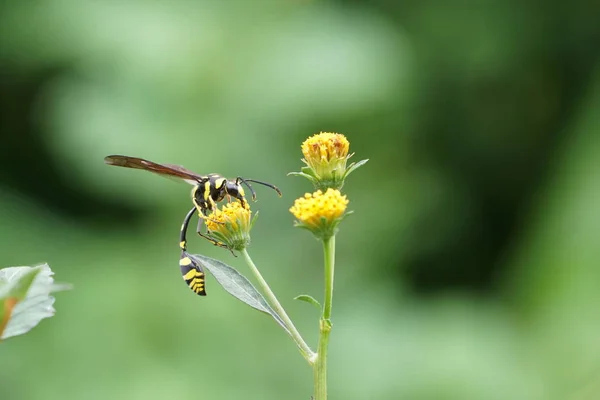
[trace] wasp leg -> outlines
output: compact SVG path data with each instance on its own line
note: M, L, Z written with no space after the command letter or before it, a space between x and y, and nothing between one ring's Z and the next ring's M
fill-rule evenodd
M207 240L214 245L219 247L228 249L235 257L237 257L231 248L225 244L216 240L209 236L211 232L207 229L205 234L201 232L202 230L202 220L201 218L198 222L197 229L197 234L203 238Z
M217 224L222 224L225 222L218 221L214 219L210 218L210 217L207 212L207 208L195 208L199 210L198 214L199 220L199 227L203 220L205 220L210 221Z
M203 220L204 221L210 221L216 224L223 224L226 222L219 221L211 218L207 216L205 216L199 215L199 224L201 224Z
M186 232L192 217L196 211L195 207L187 213L181 226L180 239L180 244L181 254L179 263L182 276L184 280L188 285L189 288L197 294L202 296L206 296L205 285L205 275L202 267L192 259L186 250L187 246Z
M214 201L212 197L209 196L208 201L210 205L210 209L214 212L217 210L218 206L215 201Z
M196 232L201 236L206 238L210 233L208 229L207 227L206 229L206 233L203 234L201 233L204 219L199 219L198 222ZM210 240L212 244L212 242L214 241ZM215 240L214 242L216 242Z
M190 221L196 210L195 206L187 213L182 224L180 234L180 248L183 252L187 250L187 245L186 232L189 225Z

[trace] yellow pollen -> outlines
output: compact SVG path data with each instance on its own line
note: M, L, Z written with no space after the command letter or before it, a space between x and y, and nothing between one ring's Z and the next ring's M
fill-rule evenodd
M242 206L240 202L236 201L227 204L221 209L217 209L211 214L210 218L206 220L206 224L209 230L214 231L238 231L241 229L247 229L250 224L250 213L249 206L246 201L245 206Z
M349 202L346 197L337 190L330 188L324 193L319 190L312 194L307 193L302 197L297 199L294 204L289 210L300 222L317 227L322 225L322 220L323 216L328 224L343 215Z

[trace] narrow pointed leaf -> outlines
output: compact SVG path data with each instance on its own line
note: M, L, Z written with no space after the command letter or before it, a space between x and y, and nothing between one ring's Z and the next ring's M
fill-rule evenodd
M304 177L314 182L315 181L315 177L309 174L308 174L301 172L291 172L286 175L291 176L299 176Z
M322 308L319 302L311 296L309 295L299 295L294 298L294 300L298 300L306 302L310 304L311 304L317 308L317 310L321 311Z
M197 254L191 256L193 260L203 266L206 270L210 272L220 285L231 295L255 309L264 313L271 315L281 327L289 333L288 330L278 314L272 309L264 298L251 283L251 282L234 268L222 262L202 255Z
M36 267L11 267L0 270L0 282L4 283L0 287L0 305L3 309L0 321L0 340L26 333L34 327L43 319L54 315L55 311L53 307L54 299L49 293L69 289L67 285L55 285L52 277L53 273L48 265L44 264Z
M350 165L347 169L344 175L344 179L346 178L353 172L358 168L365 164L370 160L367 159L366 159L350 164Z

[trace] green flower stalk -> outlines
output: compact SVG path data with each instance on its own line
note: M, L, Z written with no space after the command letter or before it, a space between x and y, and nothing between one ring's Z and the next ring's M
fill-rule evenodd
M322 313L319 323L319 339L316 357L313 367L315 400L325 400L327 396L327 355L330 331L332 327L331 318L332 307L335 257L335 236L339 223L350 213L346 211L349 200L336 189L328 188L324 194L320 189L311 194L307 193L302 197L296 200L290 211L297 219L296 226L309 230L323 243L324 257L324 278L325 284L324 303L322 309Z

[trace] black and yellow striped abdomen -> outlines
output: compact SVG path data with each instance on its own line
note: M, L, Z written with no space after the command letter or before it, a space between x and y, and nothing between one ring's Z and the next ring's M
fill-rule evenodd
M187 252L183 251L179 262L181 271L183 278L191 290L197 294L201 296L206 296L205 285L205 274L201 266L194 262Z

